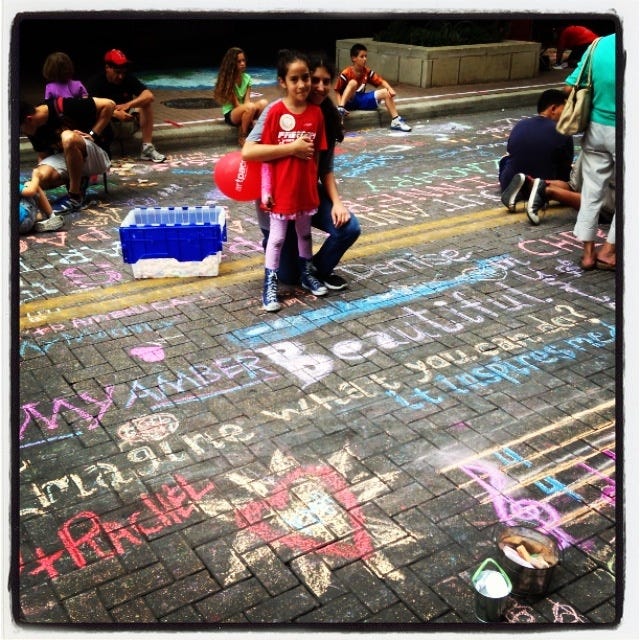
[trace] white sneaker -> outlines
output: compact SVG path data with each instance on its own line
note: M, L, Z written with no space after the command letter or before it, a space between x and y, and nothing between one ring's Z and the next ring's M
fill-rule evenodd
M63 226L64 222L64 218L59 215L51 215L49 218L35 222L34 228L35 232L42 232L55 231L59 229Z
M145 160L149 160L155 163L159 163L163 162L166 158L166 156L158 152L153 145L153 144L143 146L140 156L140 159Z
M411 127L409 126L401 116L396 116L391 122L390 128L393 130L398 130L406 132L412 131Z
M540 224L540 217L539 212L547 206L546 197L545 193L546 189L546 181L539 178L536 178L533 183L527 204L526 211L529 221L536 226Z
M501 200L510 213L515 213L516 209L516 205L518 201L520 193L526 181L526 177L524 173L516 173L504 191L501 196Z
M336 108L339 114L341 121L342 123L344 119L344 118L349 115L349 111L344 107L342 106L337 106Z

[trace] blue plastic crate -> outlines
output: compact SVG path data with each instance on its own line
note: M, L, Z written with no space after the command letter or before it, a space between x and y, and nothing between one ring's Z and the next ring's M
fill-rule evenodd
M220 206L184 206L182 207L144 207L131 209L121 224L119 230L124 262L130 264L143 260L171 258L180 262L195 262L204 260L208 256L221 253L223 242L227 241L226 220L228 208Z

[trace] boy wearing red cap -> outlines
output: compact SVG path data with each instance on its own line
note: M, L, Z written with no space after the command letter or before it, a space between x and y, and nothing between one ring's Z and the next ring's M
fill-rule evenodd
M154 99L153 93L137 78L129 72L129 66L131 62L121 50L113 49L105 54L104 59L105 67L103 72L90 78L86 86L91 96L108 98L116 102L116 107L112 117L120 121L132 121L135 117L131 110L138 111L142 141L141 159L157 162L163 162L166 156L158 152L152 143L153 125L153 111L152 106Z

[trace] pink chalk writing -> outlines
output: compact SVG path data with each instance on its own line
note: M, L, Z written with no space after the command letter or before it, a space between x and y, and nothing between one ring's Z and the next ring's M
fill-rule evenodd
M580 614L571 606L565 603L554 602L552 608L554 619L554 623L561 623L565 624L570 623L586 623L590 621Z
M168 413L154 413L135 418L121 425L117 430L117 435L124 441L130 443L156 441L160 441L178 429L179 423L175 415Z
M134 347L129 350L129 354L134 357L136 357L145 362L156 362L164 360L165 354L163 347L158 344L147 344L145 345L141 345Z
M206 482L199 491L180 474L174 474L175 485L163 484L160 490L152 494L140 494L141 509L130 514L126 522L105 520L92 511L81 511L64 522L59 528L57 533L63 548L47 553L37 546L34 551L37 565L29 571L30 576L45 572L50 579L60 575L56 563L68 556L77 568L85 568L94 558L102 559L123 555L127 549L144 543L144 537L157 533L176 524L181 524L189 519L201 499L215 488L212 482ZM25 569L26 564L21 561L20 568L21 573Z
M357 499L344 478L328 465L299 467L289 473L276 484L270 495L263 499L253 501L236 510L235 519L239 529L246 529L266 541L277 540L289 548L302 551L314 550L318 553L349 559L363 558L374 552L374 546L365 525L365 518ZM139 508L129 515L126 520L108 520L92 511L86 510L80 511L62 523L56 532L63 548L46 551L39 547L34 548L34 566L21 555L20 572L27 571L31 575L46 573L50 579L59 576L58 563L70 559L77 568L82 568L94 561L123 555L129 548L142 545L147 537L159 533L172 526L184 523L192 516L201 500L216 488L212 482L207 481L198 489L177 472L173 477L175 484L164 484L153 494L144 493L139 495ZM319 490L314 490L312 499L319 502L324 519L342 514L351 529L352 541L338 540L331 542L316 537L302 526L300 531L290 531L265 519L265 515L274 510L281 513L289 507L293 498L300 502L295 490L306 478L329 495L321 496Z
M45 415L39 408L42 402L27 403L21 406L25 417L20 427L19 437L22 441L30 424L42 423L47 430L52 431L59 428L58 420L61 412L68 410L75 413L87 422L86 428L91 431L99 426L103 417L113 403L114 386L106 386L105 391L106 397L102 400L94 398L87 392L81 392L77 395L88 405L95 405L98 410L97 416L82 407L75 406L68 399L62 398L54 399L51 405L51 415Z
M86 265L82 270L74 266L63 269L63 275L68 279L76 286L82 289L87 288L92 288L101 285L107 285L122 280L122 274L116 270L109 264L104 262L92 265L93 269L91 273L88 273Z
M577 466L583 468L588 472L602 479L606 484L606 486L602 488L601 493L603 500L613 506L615 506L616 484L611 478L590 466L584 463L578 463Z
M57 247L62 247L66 246L67 232L61 231L53 234L39 235L31 235L20 238L20 253L25 252L30 244L48 244Z
M108 240L112 237L109 233L95 226L91 226L87 232L78 235L78 240L81 242L99 242Z
M560 548L566 548L575 542L573 538L562 529L559 525L561 518L558 512L549 504L530 499L516 499L507 494L506 490L512 482L510 478L487 463L476 461L461 466L460 469L486 490L487 494L491 497L493 505L500 522L510 525L514 525L524 521L535 524L540 531L552 535L558 540Z

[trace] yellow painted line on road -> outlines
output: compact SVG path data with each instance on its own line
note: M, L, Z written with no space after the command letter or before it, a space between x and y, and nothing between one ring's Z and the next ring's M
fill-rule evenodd
M368 233L359 240L354 246L350 248L347 254L349 260L358 257L364 257L392 249L411 248L421 244L456 236L469 234L482 230L518 223L523 224L523 217L519 215L505 215L504 208L464 214L455 217L435 220L399 229Z
M221 261L218 276L209 278L155 278L134 280L113 286L82 291L66 295L28 302L20 305L20 331L72 319L104 314L137 305L147 304L151 302L184 297L250 281L261 277L264 261L262 254L249 257ZM344 257L348 260L358 259L400 248L411 248L434 241L513 224L528 224L524 215L507 215L503 207L458 215L453 217L426 221L417 224L364 233Z

